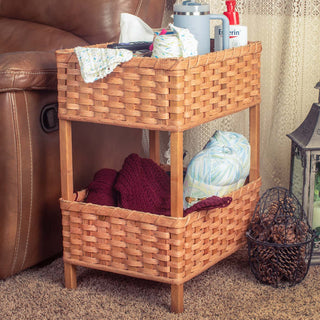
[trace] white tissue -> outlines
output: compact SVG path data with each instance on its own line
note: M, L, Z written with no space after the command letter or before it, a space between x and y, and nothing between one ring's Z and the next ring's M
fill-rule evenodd
M151 27L148 26L143 20L136 16L126 13L121 13L120 20L120 34L119 43L125 43L139 41L153 41L154 33Z

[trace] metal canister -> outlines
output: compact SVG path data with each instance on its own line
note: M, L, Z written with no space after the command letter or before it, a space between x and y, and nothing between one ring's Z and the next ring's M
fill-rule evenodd
M215 19L222 20L225 35L229 35L229 22L227 17L223 15L214 14L210 14L210 6L207 4L202 4L188 0L189 1L183 1L182 4L174 4L174 25L178 27L185 28L189 29L194 36L198 42L198 54L200 55L205 54L210 52L210 20ZM229 40L226 36L223 43L225 49L229 48Z

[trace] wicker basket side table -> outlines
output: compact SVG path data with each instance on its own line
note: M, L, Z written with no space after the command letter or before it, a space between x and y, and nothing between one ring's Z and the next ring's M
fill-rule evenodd
M171 284L171 311L178 313L183 312L183 283L194 277L237 250L245 243L245 233L258 199L261 182L259 175L260 121L260 66L261 42L254 42L246 46L189 58L173 59L135 58L119 66L106 78L87 85L82 80L76 57L72 49L56 51L58 71L58 90L60 133L61 175L61 200L65 273L65 284L67 288L77 288L76 266L80 265ZM150 130L150 156L156 163L160 163L159 131L171 131L171 217L165 217L111 207L73 202L72 121L90 122L146 129ZM216 209L192 213L183 218L183 132L196 126L249 108L251 159L249 183L232 194L233 201L228 210ZM118 231L113 239L109 229ZM118 226L112 226L114 222L119 222ZM99 230L107 230L103 235ZM136 232L134 238L129 238Z

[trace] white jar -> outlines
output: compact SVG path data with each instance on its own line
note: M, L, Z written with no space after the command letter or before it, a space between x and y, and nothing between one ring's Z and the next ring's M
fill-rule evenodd
M247 28L246 26L238 25L230 25L229 40L229 47L231 48L236 47L243 46L247 45L248 42L247 37ZM219 25L215 27L214 38L214 51L218 51L223 50L223 45L222 47L223 39L223 34L222 27L223 26Z

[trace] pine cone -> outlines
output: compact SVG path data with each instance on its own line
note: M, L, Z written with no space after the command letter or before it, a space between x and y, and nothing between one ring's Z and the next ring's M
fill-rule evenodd
M276 262L278 266L280 272L283 277L288 280L291 281L295 278L295 273L297 269L300 256L299 252L299 248L295 247L285 247L279 249Z
M266 263L261 263L259 266L259 271L258 269L259 275L259 279L264 283L269 284L275 286L279 283L280 279L276 272L275 272L273 263L269 262L264 262Z

